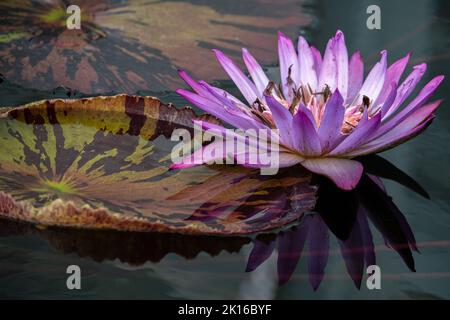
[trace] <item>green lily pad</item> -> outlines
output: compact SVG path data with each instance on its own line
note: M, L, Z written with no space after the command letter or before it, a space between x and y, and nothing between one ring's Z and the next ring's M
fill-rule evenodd
M0 216L41 225L131 231L153 231L195 234L246 234L274 229L298 219L304 212L312 209L315 204L316 187L310 184L310 174L298 167L282 171L277 176L261 176L259 171L230 166L202 166L181 170L169 170L171 150L177 142L170 139L173 130L179 128L191 128L193 119L198 118L190 108L178 109L171 105L164 104L155 98L122 95L71 100L47 100L7 110L0 115Z

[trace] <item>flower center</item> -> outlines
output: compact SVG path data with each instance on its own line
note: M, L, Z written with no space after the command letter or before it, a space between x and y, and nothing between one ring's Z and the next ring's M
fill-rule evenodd
M290 99L286 99L282 92L280 85L276 86L273 82L269 82L264 95L269 95L274 98L294 115L298 112L299 108L305 108L304 112L310 112L314 120L317 127L320 127L325 111L326 105L332 94L332 92L327 84L321 91L313 91L309 85L301 85L297 88L293 90ZM356 128L362 117L366 108L370 108L371 102L369 97L363 96L362 100L357 98L351 103L344 105L345 109L344 119L342 125L341 134L349 134ZM252 115L272 128L276 128L276 126L269 108L266 104L257 99L253 104L250 111Z

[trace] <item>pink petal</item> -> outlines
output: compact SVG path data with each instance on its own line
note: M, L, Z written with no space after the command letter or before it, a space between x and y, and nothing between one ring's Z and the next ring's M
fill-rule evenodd
M299 150L302 154L310 156L315 156L321 154L321 147L320 140L313 123L312 124L311 120L302 109L307 109L301 105L297 112L294 116L292 122L292 128L293 134L292 136L295 149Z
M265 97L268 106L271 112L276 126L278 130L279 128L280 134L281 142L289 147L293 147L293 139L291 135L292 134L291 129L292 119L292 115L289 110L279 103L276 99L271 96L266 95Z
M215 133L220 136L226 141L226 139L232 139L240 143L244 143L252 147L263 149L260 151L268 151L264 149L270 148L270 141L278 141L279 138L275 131L268 128L255 130L253 135L251 130L240 133L238 131L226 128L216 124L201 120L193 120L193 123L199 126L204 130L210 130L211 133ZM266 130L266 135L263 141L261 134L261 130Z
M325 176L329 178L340 188L344 190L351 190L356 187L361 177L363 170L363 166L359 162L352 160L337 158L315 158L313 159L305 159L301 164L307 169L317 174Z
M326 104L324 114L319 127L318 133L320 140L322 148L324 152L331 151L341 139L341 128L343 123L345 111L343 104L343 99L338 89L332 95Z
M411 93L421 79L425 72L427 67L426 64L421 64L413 67L414 69L401 85L397 88L397 95L395 100L389 111L386 113L386 117L387 117L394 113L398 108L406 99Z
M335 44L334 37L328 41L323 60L320 73L319 75L318 82L317 90L322 90L327 84L332 92L337 88L337 71L336 58L334 52L334 48Z
M344 98L347 96L348 80L348 75L349 65L347 48L345 42L344 35L339 29L336 34L335 39L334 54L336 58L337 76L337 87Z
M300 155L291 153L289 152L279 152L278 168L284 168L293 166L300 163L304 160L303 159ZM244 163L240 161L237 161L240 159L236 159L236 162L241 165L248 168L256 168L254 169L266 168L269 166L267 165L258 164L250 163Z
M293 44L291 40L282 33L280 31L278 34L278 50L280 65L280 74L283 94L286 99L290 103L293 98L293 89L296 87L294 86L299 84L299 75L298 58ZM290 81L289 78L289 69L290 71ZM289 83L292 80L294 84Z
M258 96L263 99L263 93L267 86L269 82L269 80L266 75L259 63L256 60L248 51L248 50L244 48L242 49L243 55L243 59L246 66L255 84L258 91Z
M279 157L279 166L280 168L289 167L297 164L301 162L303 159L300 155L286 152L280 152Z
M223 105L213 101L191 92L187 91L183 89L179 89L175 91L182 96L191 103L195 105L204 111L228 123L237 128L244 129L244 130L252 128L266 128L266 126L259 122L251 118L246 114L238 110L229 110L225 109Z
M199 81L200 86L207 92L208 96L204 96L204 97L217 103L222 105L226 109L247 114L247 108L249 108L236 98L225 91L219 88L214 87L203 81Z
M206 98L210 98L211 99L212 97L201 85L194 80L183 70L178 70L178 73L181 78L197 93L202 96Z
M180 163L175 163L169 166L170 170L188 168L204 164L208 162L212 162L222 160L226 157L224 153L220 154L216 154L211 150L222 148L220 149L224 150L223 145L223 141L215 141L211 143L196 150L190 154L184 157Z
M420 92L415 99L411 102L402 110L397 114L390 119L386 120L384 124L376 131L372 137L372 139L376 138L388 132L394 128L417 109L424 105L434 93L444 78L444 76L437 76L430 81ZM382 115L384 116L383 120L388 117L384 114Z
M377 138L362 146L348 155L351 156L356 156L379 152L383 151L411 139L424 130L430 123L433 118L433 113L438 107L443 100L439 100L422 107L415 111L388 133Z
M322 58L321 54L319 50L313 46L310 47L314 60L314 67L316 72L317 78L320 73L321 68L322 64ZM312 88L313 90L317 88Z
M351 103L356 97L362 86L363 81L364 77L364 66L359 50L352 55L349 65L348 84L348 88L346 100L346 103Z
M216 49L213 49L214 54L215 53L218 60L224 69L230 77L234 82L250 105L254 103L258 96L258 92L255 86L241 70L235 65L233 61L220 51Z
M330 152L330 155L342 155L347 153L357 148L361 145L365 143L370 136L376 131L380 124L381 118L381 114L379 113L369 120L368 113L367 109L366 109L358 125L335 149Z
M382 120L392 105L395 100L397 93L397 86L395 82L392 82L391 84L391 88L386 89L388 92L388 94L383 103L381 107L380 113L381 113Z
M298 42L298 48L300 81L301 85L309 85L314 90L317 85L317 76L315 67L315 63L314 56L312 52L310 47L304 38L300 36Z
M381 53L381 58L379 62L375 64L375 65L369 73L359 93L359 99L361 100L364 95L370 98L371 101L375 101L380 93L382 88L384 84L386 71L387 61L387 53L384 49Z
M387 98L390 92L389 90L392 83L398 84L401 76L403 73L411 55L409 52L406 56L400 59L395 62L387 69L386 74L385 81L382 89L379 95L374 104L377 105L383 104Z

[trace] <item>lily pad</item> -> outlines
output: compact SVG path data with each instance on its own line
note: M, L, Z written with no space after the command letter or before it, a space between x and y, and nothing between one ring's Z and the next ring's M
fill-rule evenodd
M68 29L66 23L69 16L66 12L67 1L2 0L0 4L2 15L0 22L0 72L12 83L41 90L51 90L60 85L89 94L93 93L116 92L134 93L139 90L159 91L176 88L182 84L176 73L177 67L187 69L197 78L209 80L225 77L211 53L210 48L218 48L234 56L241 55L241 47L245 46L263 63L273 63L276 40L276 31L280 30L292 35L296 34L300 26L305 26L312 19L303 13L298 0L279 0L275 3L264 0L254 0L204 1L200 0L180 1L136 0L117 1L105 0L81 0L76 2L80 9L81 29Z
M47 100L8 110L0 115L0 216L46 226L55 226L132 231L153 231L197 234L238 235L271 230L292 222L314 207L316 187L310 184L311 175L299 167L281 171L277 176L261 176L258 171L231 166L201 166L184 170L168 170L171 163L170 153L177 142L170 140L173 129L182 128L191 129L193 119L198 118L190 108L178 109L170 104L163 104L157 98L122 95L88 98L72 100Z

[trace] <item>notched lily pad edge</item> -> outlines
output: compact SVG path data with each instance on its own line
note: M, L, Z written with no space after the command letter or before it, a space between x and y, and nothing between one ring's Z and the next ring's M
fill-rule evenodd
M110 212L107 208L102 207L98 208L93 208L87 205L77 208L73 202L60 199L55 200L48 206L38 209L34 207L26 201L16 201L10 194L0 191L0 219L10 220L33 225L37 227L66 228L96 230L108 230L122 232L147 232L174 233L190 235L229 236L256 236L260 234L275 233L290 228L305 215L308 211L304 212L300 217L294 215L290 218L286 219L280 219L269 225L256 231L252 230L244 230L238 231L228 230L227 231L211 228L204 224L192 222L190 225L173 227L158 221L150 221L144 218L132 216L126 216L119 214Z

